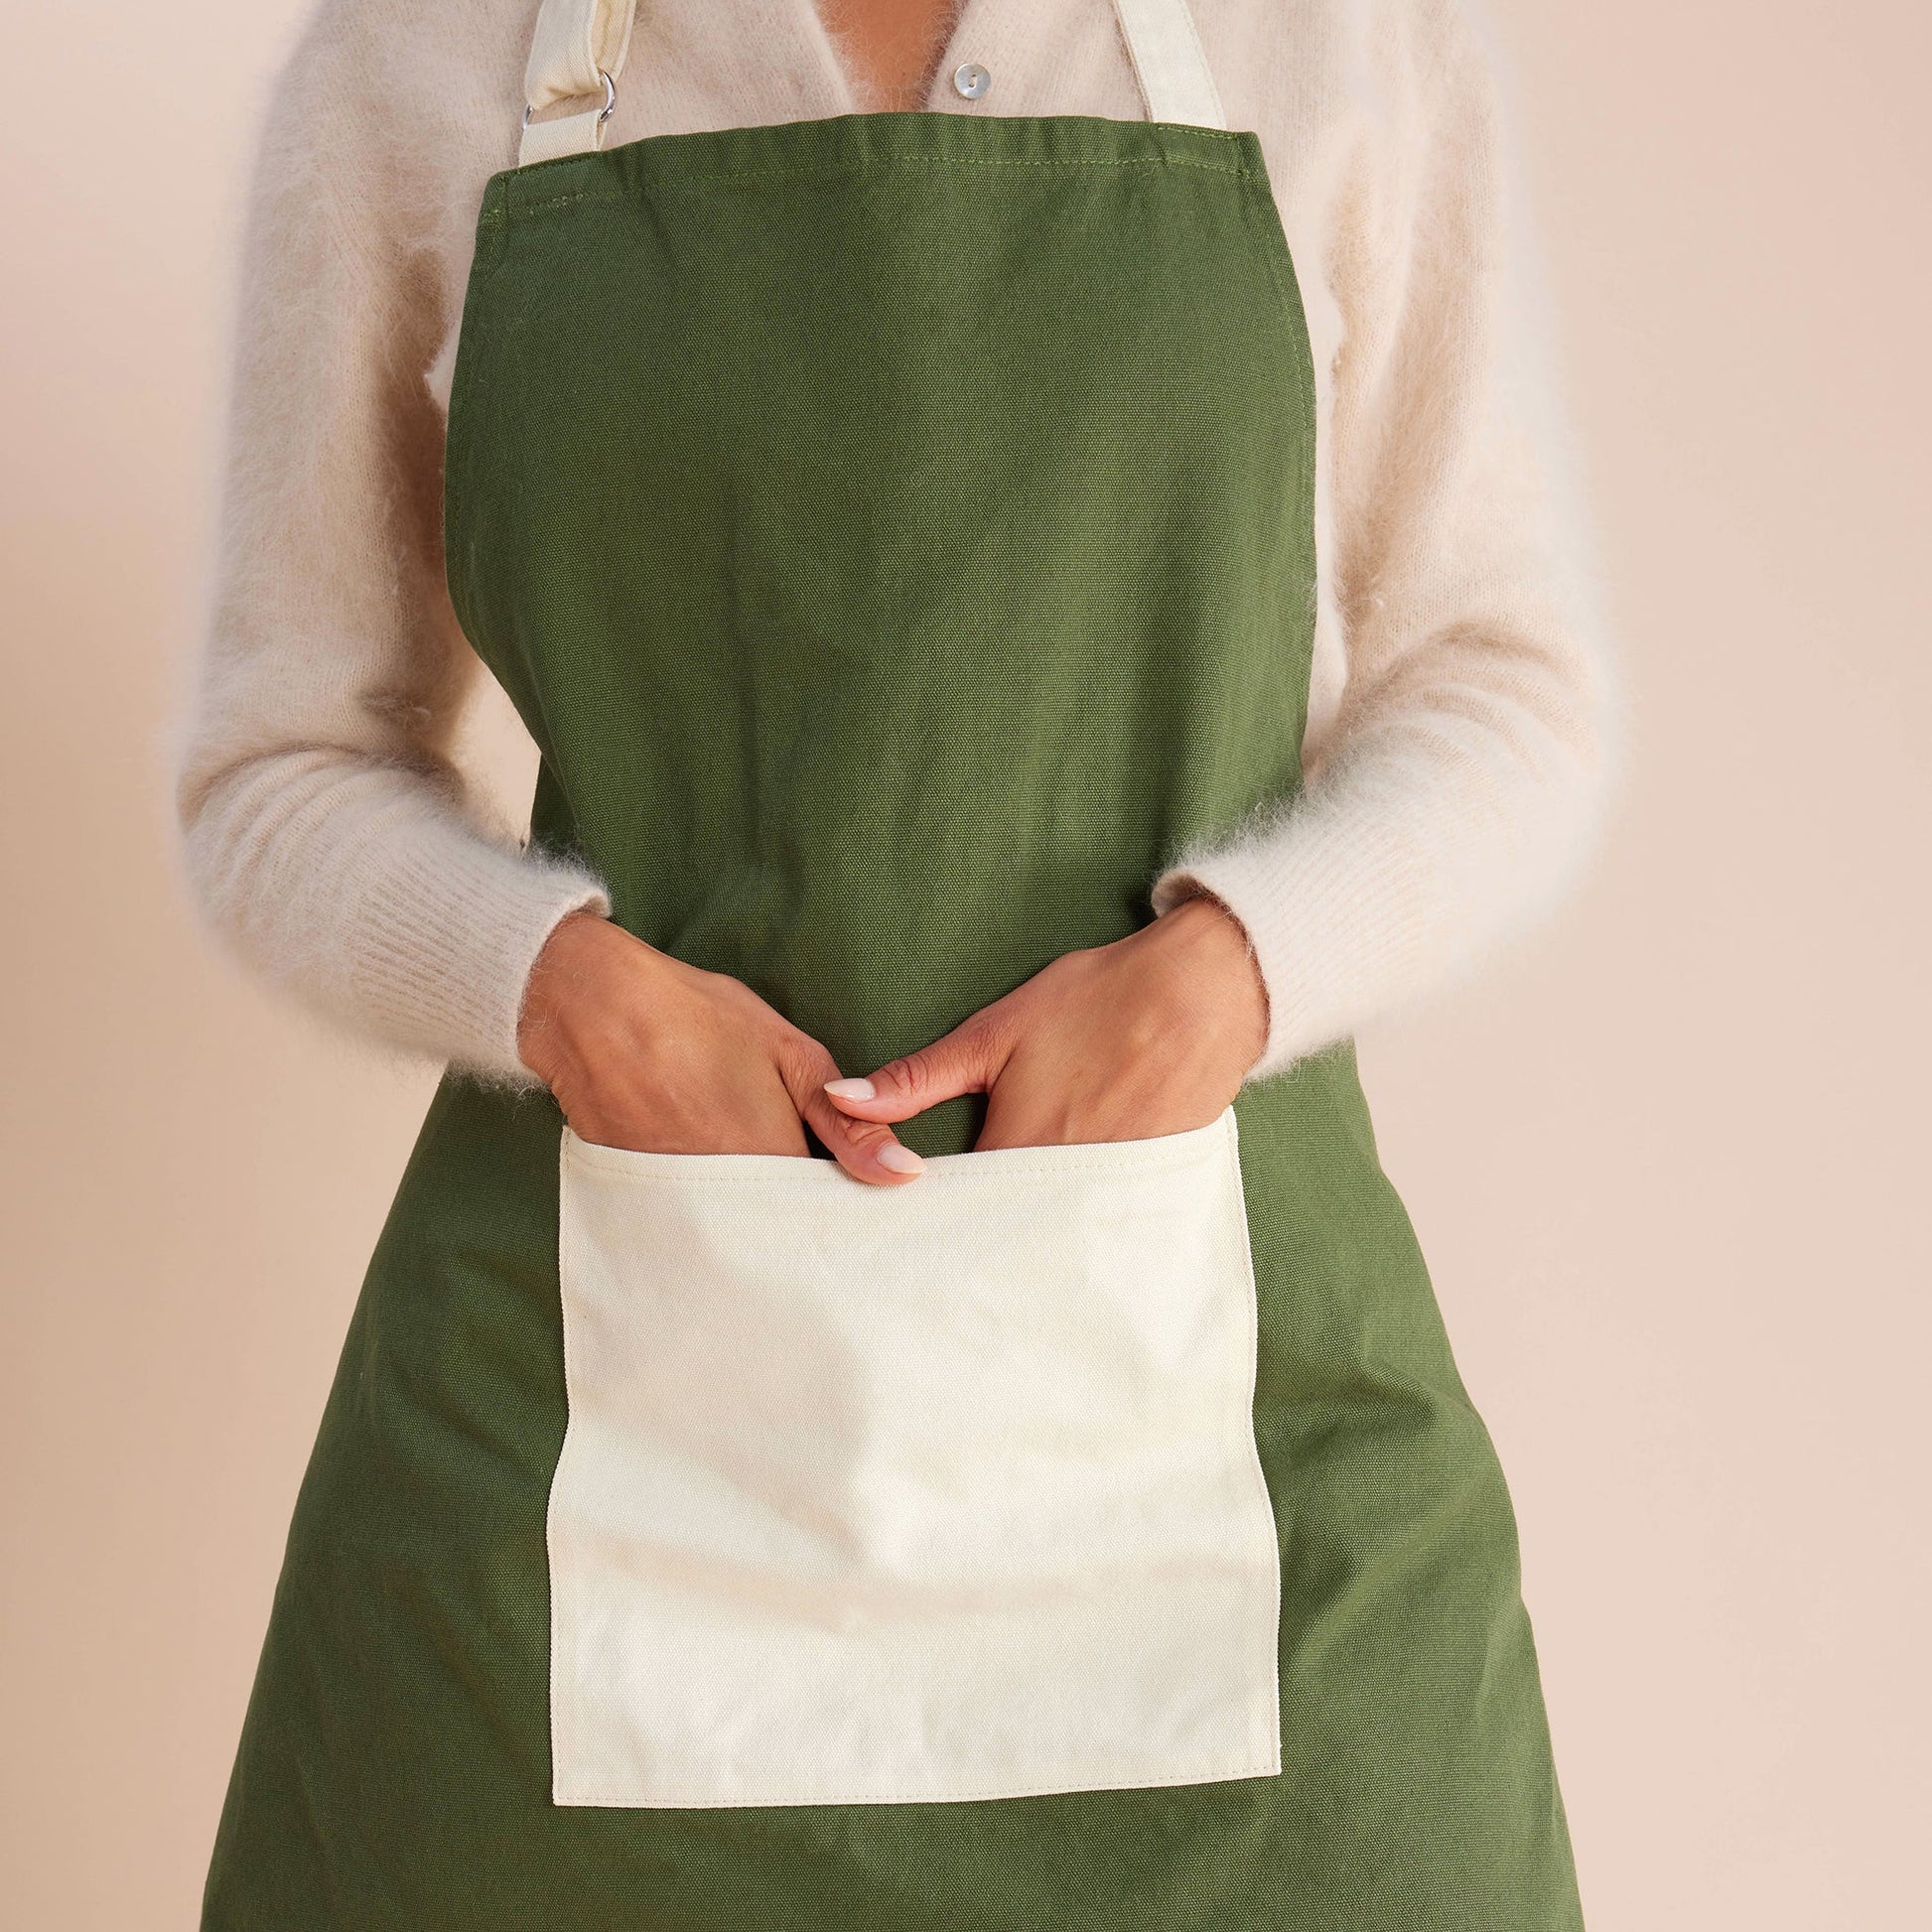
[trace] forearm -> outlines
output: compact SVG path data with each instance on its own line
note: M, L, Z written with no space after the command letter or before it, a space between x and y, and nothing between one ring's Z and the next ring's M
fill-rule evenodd
M502 1080L532 1080L517 1051L517 1015L532 965L555 924L575 908L610 909L600 882L583 869L532 859L485 835L449 784L428 775L336 751L294 750L252 760L207 790L184 826L184 858L203 916L252 971L351 1031Z
M1194 892L1206 892L1227 907L1246 930L1269 998L1268 1042L1249 1077L1261 1078L1355 1033L1363 1024L1441 991L1495 946L1551 910L1591 852L1609 786L1598 735L1568 742L1515 721L1514 732L1446 710L1410 713L1394 726L1361 735L1273 821L1230 843L1184 857L1155 885L1154 903L1164 913Z

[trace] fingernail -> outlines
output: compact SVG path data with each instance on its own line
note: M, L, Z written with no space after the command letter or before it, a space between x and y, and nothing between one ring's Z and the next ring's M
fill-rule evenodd
M825 1083L825 1091L834 1097L862 1101L868 1101L876 1098L876 1091L873 1083L870 1079L860 1077L838 1079Z
M882 1148L877 1158L879 1166L893 1173L907 1174L914 1174L921 1172L924 1164L921 1158L910 1149L897 1142L893 1142Z

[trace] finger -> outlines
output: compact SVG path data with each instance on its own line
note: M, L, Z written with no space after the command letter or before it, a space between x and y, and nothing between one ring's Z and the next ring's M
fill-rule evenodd
M841 1167L856 1178L873 1184L897 1185L916 1178L923 1170L923 1160L912 1150L900 1143L889 1125L856 1121L844 1115L825 1098L822 1089L807 1101L802 1114Z
M945 1100L990 1089L1003 1058L997 1032L982 1013L928 1046L891 1062L868 1077L833 1079L823 1089L841 1112L872 1122L897 1122L911 1117Z
M785 1057L788 1063L779 1068L802 1121L809 1125L842 1168L856 1178L875 1184L897 1185L916 1177L924 1166L919 1156L899 1142L889 1125L856 1120L840 1112L827 1097L828 1076L837 1076L836 1062L813 1041Z

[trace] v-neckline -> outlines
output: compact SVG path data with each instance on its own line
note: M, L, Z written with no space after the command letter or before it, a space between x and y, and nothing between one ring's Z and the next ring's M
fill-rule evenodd
M987 9L985 0L958 0L936 49L925 92L917 108L896 110L873 107L857 83L837 39L826 25L818 0L792 0L808 17L807 31L822 69L844 111L859 113L897 111L922 112L945 111L943 89L958 63L955 57L966 32Z

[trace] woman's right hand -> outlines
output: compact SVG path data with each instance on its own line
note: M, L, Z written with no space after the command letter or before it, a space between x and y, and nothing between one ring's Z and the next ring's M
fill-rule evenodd
M657 950L598 913L578 911L556 925L531 971L518 1024L518 1054L550 1088L573 1130L587 1142L635 1151L681 1154L760 1153L805 1157L807 1122L837 1161L857 1178L878 1184L897 1184L916 1176L922 1164L887 1127L841 1114L823 1090L840 1072L827 1050L737 979L693 967Z

